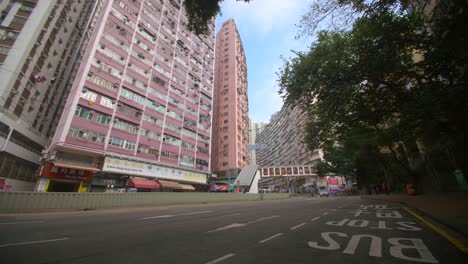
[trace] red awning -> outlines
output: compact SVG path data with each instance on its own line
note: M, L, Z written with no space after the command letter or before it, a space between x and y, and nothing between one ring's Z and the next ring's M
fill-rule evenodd
M130 181L130 187L138 188L151 189L160 189L160 185L155 181L142 178L131 178Z

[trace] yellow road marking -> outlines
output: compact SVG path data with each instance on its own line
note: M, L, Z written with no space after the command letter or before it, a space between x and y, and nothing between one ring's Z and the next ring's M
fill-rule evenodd
M420 221L432 229L437 233L448 240L463 252L467 254L468 254L468 247L461 242L435 226L431 223L426 220L422 217L417 214L407 207L403 206L404 209L419 220Z

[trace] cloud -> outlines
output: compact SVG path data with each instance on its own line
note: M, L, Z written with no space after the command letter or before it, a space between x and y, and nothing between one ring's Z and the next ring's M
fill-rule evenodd
M303 8L304 0L256 0L246 3L243 1L237 1L231 0L223 2L221 7L222 17L222 21L230 17L234 18L239 27L246 28L250 28L251 30L261 34L266 34L279 27L290 27L296 23Z

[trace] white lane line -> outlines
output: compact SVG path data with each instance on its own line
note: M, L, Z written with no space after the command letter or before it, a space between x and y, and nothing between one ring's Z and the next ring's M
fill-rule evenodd
M264 217L251 221L250 221L245 224L250 224L263 221L270 219L271 219L279 217L279 215L274 215L272 216Z
M328 214L328 212L326 212L321 215L325 215L324 216Z
M320 218L321 217L316 217L312 219L310 220L313 221L314 221Z
M206 263L207 264L211 264L218 263L228 258L235 256L236 255L231 253L226 255L211 261Z
M215 232L222 231L234 228L244 227L249 225L250 224L259 222L274 218L281 217L278 215L274 215L272 216L264 217L251 221L244 223L235 223L221 227L218 228L213 230L208 231L207 233L211 233Z
M44 223L44 221L31 221L27 222L6 222L0 223L0 225L6 225L21 224L29 224L40 223Z
M259 241L259 243L263 243L275 238L280 236L284 234L283 233L279 233L277 234L276 234L270 237L263 240Z
M44 243L60 241L67 240L71 238L60 238L58 239L42 240L38 241L24 242L16 243L4 244L0 245L0 249L2 247L14 246L21 245L35 244L40 243Z
M179 214L175 216L178 216L192 215L199 214L210 213L213 211L201 211L199 212L194 212Z
M234 223L232 224L218 228L217 229L208 231L208 233L219 232L217 231L222 231L234 228L243 227L247 226L246 224L240 223Z
M308 198L304 200L308 200L306 201L317 199L315 198Z
M164 215L148 217L140 218L136 220L139 220L155 219L160 218L170 218L178 216L194 215L197 214L211 213L213 211L201 211L199 212L193 212L180 214L168 215Z
M300 227L305 225L307 223L301 223L301 224L291 227L290 230L294 230Z
M350 202L346 204L341 207L346 207L346 206L351 204L352 203L354 202Z
M343 206L339 206L338 209L341 209L342 207Z

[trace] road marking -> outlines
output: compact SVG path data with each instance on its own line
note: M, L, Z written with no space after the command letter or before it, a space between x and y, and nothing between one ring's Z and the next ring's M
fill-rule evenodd
M279 233L277 234L276 234L270 237L263 240L259 241L259 243L263 243L275 238L280 236L284 234L283 233Z
M308 200L315 200L317 198L308 198L304 200L310 201Z
M327 215L329 213L327 212L326 212L321 215Z
M260 218L259 219L247 222L246 224L250 224L263 221L270 219L276 218L280 216L278 215L275 215L271 216Z
M451 236L431 223L426 220L422 217L417 214L407 207L403 206L404 209L420 221L432 229L437 233L448 240L463 252L467 254L468 254L468 246L465 245L461 242L455 238Z
M341 207L346 207L346 206L351 204L352 203L354 202L350 202L346 204Z
M235 256L236 255L231 253L226 255L211 261L206 263L207 264L211 264L218 263L228 258Z
M27 242L13 243L0 245L0 249L2 247L14 246L21 245L35 244L40 243L44 243L60 241L67 240L71 238L60 238L58 239L45 240L35 241Z
M343 206L339 206L338 209L341 209L342 207Z
M337 209L331 209L331 211L337 211Z
M164 215L148 217L140 218L136 220L139 220L155 219L160 218L170 218L178 216L194 215L197 214L211 213L213 211L201 211L199 212L193 212L180 214L168 215Z
M316 217L312 219L310 220L313 221L314 221L320 218L321 217Z
M241 223L234 223L232 224L218 228L214 230L208 231L208 233L216 232L221 231L222 231L234 228L243 227L248 225Z
M244 227L249 225L250 224L267 220L279 217L279 215L274 215L272 216L264 217L251 221L244 223L235 223L221 227L218 228L213 230L208 231L207 233L211 233L215 232L222 231L234 228Z
M294 226L289 229L294 230L300 227L305 225L307 223L301 223L301 224Z
M6 222L0 223L0 225L4 225L17 224L29 224L40 223L44 223L44 221L31 221L27 222Z

